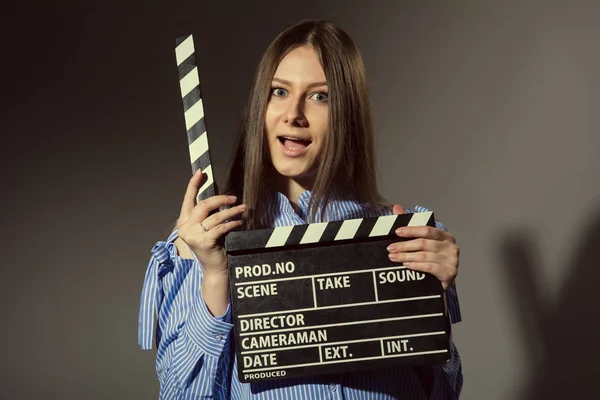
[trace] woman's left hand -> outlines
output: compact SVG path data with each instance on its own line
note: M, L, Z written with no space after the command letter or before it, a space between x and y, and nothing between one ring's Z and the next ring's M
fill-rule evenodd
M391 244L388 248L390 260L403 263L408 269L431 274L440 280L445 291L455 279L458 272L460 250L456 244L454 235L439 229L428 226L408 226L399 228L396 233L399 237L412 239ZM404 208L399 205L394 205L393 210L394 215L405 214Z

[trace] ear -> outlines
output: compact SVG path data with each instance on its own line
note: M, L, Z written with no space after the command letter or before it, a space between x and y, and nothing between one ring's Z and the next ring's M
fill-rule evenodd
M399 204L395 204L392 209L393 213L393 215L397 215L406 214L406 210L400 205Z

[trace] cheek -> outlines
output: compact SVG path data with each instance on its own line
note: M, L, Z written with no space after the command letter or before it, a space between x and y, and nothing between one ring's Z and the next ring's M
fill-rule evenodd
M328 135L329 127L327 114L324 115L320 117L318 121L318 126L316 126L315 133L318 137L321 144L323 143L325 139Z
M282 112L281 108L282 108L280 104L274 103L268 103L265 113L265 124L271 129L275 129L277 125L281 119Z
M271 133L275 127L275 119L273 111L268 108L266 111L265 116L265 129L267 134Z

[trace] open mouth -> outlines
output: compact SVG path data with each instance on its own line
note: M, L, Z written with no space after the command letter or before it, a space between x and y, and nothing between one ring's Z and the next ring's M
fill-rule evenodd
M312 143L312 141L290 136L278 136L278 139L283 146L289 150L296 151L304 150L306 148Z

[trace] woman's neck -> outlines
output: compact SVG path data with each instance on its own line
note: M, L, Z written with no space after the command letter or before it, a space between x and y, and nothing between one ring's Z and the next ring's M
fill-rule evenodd
M283 176L279 176L277 187L278 191L285 195L290 202L293 208L297 213L298 209L298 200L301 194L308 190L312 190L312 180L308 179L295 179Z

